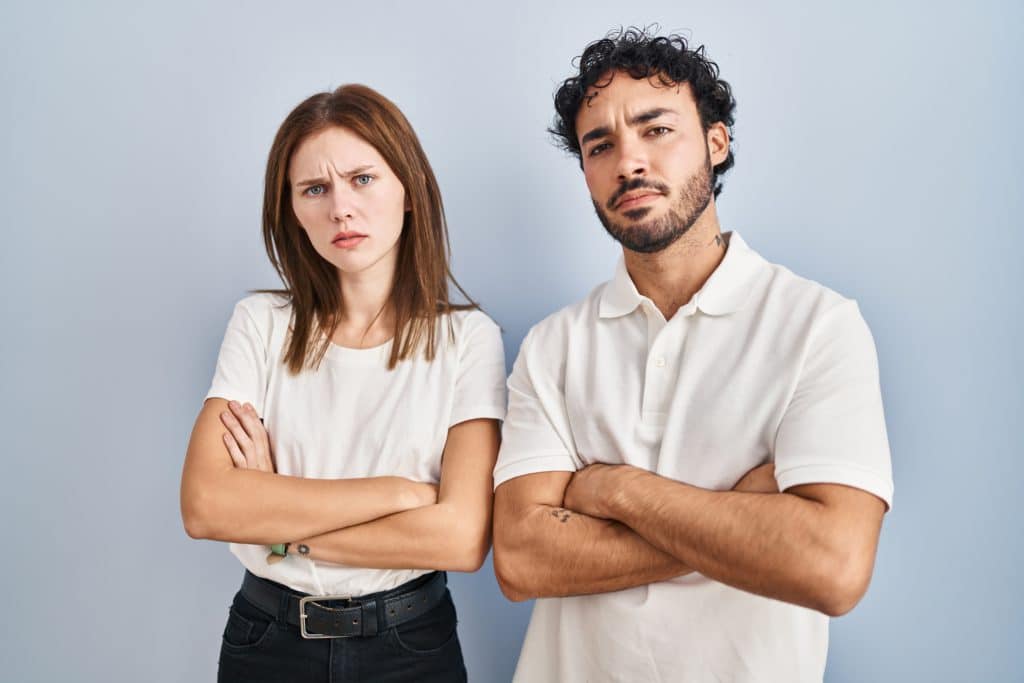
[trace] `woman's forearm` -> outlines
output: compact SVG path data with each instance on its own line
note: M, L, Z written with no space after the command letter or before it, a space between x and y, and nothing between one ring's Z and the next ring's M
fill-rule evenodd
M186 529L191 537L242 543L269 544L320 534L429 504L433 496L433 487L398 477L384 477L345 479L308 479L252 470L229 469L197 481L184 480L182 490L182 511Z
M395 476L345 479L311 479L282 475L268 471L235 466L225 444L223 419L229 407L226 400L213 398L206 401L198 417L189 445L182 476L181 499L182 516L187 533L195 538L258 544L280 543L366 522L384 516L436 502L436 487ZM253 430L260 424L253 410Z
M490 547L490 516L485 512L476 515L467 513L451 503L442 502L396 514L363 524L307 538L297 542L309 547L309 557L316 560L360 567L446 570L470 572L479 569Z

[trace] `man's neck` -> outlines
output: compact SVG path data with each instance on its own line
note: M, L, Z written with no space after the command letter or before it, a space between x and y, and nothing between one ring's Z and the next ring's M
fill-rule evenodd
M651 254L639 253L624 249L625 264L631 278L639 293L651 299L666 320L671 319L679 308L687 303L701 288L723 259L727 248L727 241L721 233L714 202L707 209L688 231L674 243L662 251Z

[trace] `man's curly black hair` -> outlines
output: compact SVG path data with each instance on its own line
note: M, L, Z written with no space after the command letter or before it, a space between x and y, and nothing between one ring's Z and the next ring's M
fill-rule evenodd
M720 78L718 65L706 57L704 45L691 49L684 37L674 34L664 37L652 35L647 29L631 27L611 32L603 39L590 43L578 59L579 75L565 79L554 95L556 114L550 132L559 146L575 155L582 165L582 157L576 129L576 117L590 87L605 87L610 81L604 78L610 71L623 70L635 79L657 77L665 86L689 82L695 101L705 133L713 123L722 122L728 129L730 137L730 150L725 160L714 166L714 196L718 196L722 188L719 178L735 164L732 144L735 103L729 84Z

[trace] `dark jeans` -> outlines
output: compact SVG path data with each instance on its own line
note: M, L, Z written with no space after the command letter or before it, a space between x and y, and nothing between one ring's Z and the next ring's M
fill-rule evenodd
M222 683L277 683L300 682L335 683L352 681L438 683L466 682L467 677L456 629L457 617L450 593L446 590L441 602L427 613L373 636L315 640L302 638L298 628L283 620L280 615L268 614L245 599L240 592L235 596L224 632L219 662L218 681ZM429 575L394 590L402 593L424 582Z

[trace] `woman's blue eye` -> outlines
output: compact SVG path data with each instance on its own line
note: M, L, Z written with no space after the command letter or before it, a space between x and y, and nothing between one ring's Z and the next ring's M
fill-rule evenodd
M356 184L364 186L370 184L374 178L370 175L366 174L360 174L354 178Z
M313 185L306 189L305 193L309 196L319 196L325 193L326 189L323 185L317 184L319 185Z

